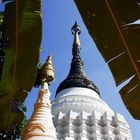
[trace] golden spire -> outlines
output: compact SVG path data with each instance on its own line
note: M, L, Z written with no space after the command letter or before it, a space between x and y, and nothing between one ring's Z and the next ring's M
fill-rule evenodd
M40 78L42 78L42 82L47 82L48 83L54 80L54 68L53 67L51 54L50 53L46 61L46 63L42 66L41 73L42 77Z

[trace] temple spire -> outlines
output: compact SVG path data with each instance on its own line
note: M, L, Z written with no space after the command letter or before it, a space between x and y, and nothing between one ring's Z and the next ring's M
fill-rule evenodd
M59 86L56 92L56 95L61 91L67 88L76 87L88 88L94 90L99 94L99 92L97 88L93 82L88 79L85 73L83 66L83 62L81 58L80 53L81 48L80 46L79 35L81 32L80 28L77 23L76 21L74 25L71 29L71 31L74 36L74 38L72 50L72 54L73 56L70 69L69 73L67 77Z
M54 72L51 55L49 55L47 59L45 64L43 66L41 70L41 74L42 86L40 91L39 92L38 98L36 102L34 107L34 111L29 121L24 130L24 134L23 135L22 140L56 140L56 132L53 124L51 112L50 94L48 86L49 82L53 81L54 77Z
M83 62L80 55L80 49L81 51L80 44L79 35L81 32L81 30L76 21L74 25L71 29L71 31L74 36L73 46L72 51L73 58L72 59L70 71L68 76L69 76L76 75L74 76L81 74L79 75L86 76L84 71L83 68Z

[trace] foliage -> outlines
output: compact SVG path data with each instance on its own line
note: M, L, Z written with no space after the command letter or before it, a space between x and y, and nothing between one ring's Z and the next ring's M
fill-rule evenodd
M33 86L38 88L41 84L42 83L41 76L41 69L43 65L40 61L37 66L37 70L36 79L34 84L35 85Z
M125 105L135 119L140 119L140 93L139 95L140 89L140 67L139 63L140 57L140 43L139 39L140 35L140 24L130 24L140 19L140 5L139 1L129 0L106 0L102 1L92 0L83 1L79 0L75 0L75 2L87 27L90 34L94 40L100 52L104 58L110 69L112 73L117 86L121 84L130 78L132 78L128 84L123 86L120 92L120 94Z
M22 120L21 124L19 124L20 136L22 136L24 131L25 126L27 123L27 119L25 115L24 114L23 122Z
M8 44L8 39L4 37L3 33L4 31L4 25L3 20L4 16L2 12L0 12L0 79L1 79L3 68L3 66L5 58L6 51Z
M6 51L5 61L4 62L3 66L3 70L0 83L0 115L1 113L0 120L1 124L0 126L0 130L6 131L10 131L10 128L14 127L13 126L13 122L17 124L18 125L21 123L24 118L24 114L21 112L13 112L11 108L13 101L13 99L17 99L19 103L20 102L24 102L25 99L32 87L34 83L36 74L36 68L39 57L39 53L42 31L41 8L41 0L15 0L8 3L5 5L4 18L4 34L8 39L8 47ZM26 108L22 107L23 111L26 111Z

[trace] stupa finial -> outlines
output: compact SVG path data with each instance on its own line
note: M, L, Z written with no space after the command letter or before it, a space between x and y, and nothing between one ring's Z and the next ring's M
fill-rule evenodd
M54 70L52 62L52 57L50 53L46 61L46 63L42 66L41 70L42 82L47 82L48 83L54 80Z
M77 21L75 21L75 23L71 29L73 35L77 34L76 33L80 34L81 32L81 30L78 24L77 25Z
M80 44L79 35L81 32L81 30L76 21L75 22L75 23L71 29L72 34L74 35L74 39L73 46L77 46L80 47Z

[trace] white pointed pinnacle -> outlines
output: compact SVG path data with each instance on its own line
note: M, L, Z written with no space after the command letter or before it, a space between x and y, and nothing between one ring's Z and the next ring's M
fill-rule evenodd
M50 93L48 89L48 84L45 82L42 87L40 91L39 90L39 95L37 100L35 104L34 111L28 123L25 128L22 140L56 140L56 133L55 128L53 124L51 110L51 106L49 98L50 97Z
M56 140L56 132L55 128L53 124L51 111L50 94L48 86L48 82L52 81L54 78L54 72L51 60L51 57L49 56L46 62L43 67L42 71L44 80L42 81L43 83L40 91L39 92L38 98L36 102L34 107L34 111L29 121L24 130L24 134L23 135L22 140Z

